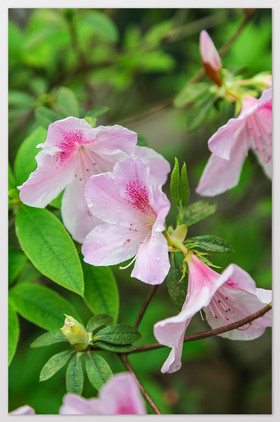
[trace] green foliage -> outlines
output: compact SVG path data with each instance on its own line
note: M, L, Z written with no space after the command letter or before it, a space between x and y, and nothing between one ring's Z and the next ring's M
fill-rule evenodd
M141 336L137 329L133 327L126 324L117 324L105 328L98 332L93 338L94 341L97 340L117 345L124 345L131 344L138 340Z
M112 375L112 372L106 360L96 353L92 351L88 351L86 355L86 369L89 380L94 387L98 390L107 382Z
M38 123L41 127L48 128L50 124L62 118L60 114L56 112L51 109L44 106L39 106L35 111L35 116Z
M215 97L211 96L206 97L208 98L203 98L198 100L188 111L186 115L187 122L186 123L186 127L189 132L190 132L198 128L207 117L209 117L209 113L213 110L213 106L215 101Z
M175 156L175 162L173 170L171 174L170 189L171 196L174 203L179 209L180 207L180 182L179 167L179 163L177 158Z
M85 287L84 300L91 311L95 314L105 314L111 316L114 322L117 322L119 307L119 297L117 285L112 270L108 267L95 267L84 262L82 262L83 270L84 271Z
M25 255L22 251L9 248L8 255L8 282L10 286L12 283L21 271L27 261L27 259Z
M184 161L181 171L181 197L182 207L184 208L187 204L190 196L190 192L188 180L186 164Z
M189 226L193 225L203 220L214 213L216 213L215 212L217 208L217 203L214 201L206 201L202 200L191 204L185 209L184 213L183 222Z
M118 345L105 342L101 341L95 341L94 344L94 346L104 350L116 353L123 353L132 351L136 348L134 346L130 344Z
M53 330L62 327L64 322L64 314L70 314L75 316L75 318L80 319L72 305L64 298L52 290L44 286L26 283L21 283L10 289L9 296L14 307L19 314L26 319L47 330Z
M182 278L183 272L183 262L184 256L181 252L179 253L170 253L170 269L166 279L167 286L169 295L171 299L177 306L181 307L185 301L187 293L187 285L188 287L187 275Z
M39 144L45 141L47 133L46 128L38 127L35 131L24 140L19 149L16 156L14 166L14 171L17 184L20 185L25 182L28 178L31 172L35 170L36 166L36 162L35 157L40 150L35 147Z
M8 161L8 188L9 190L15 188L16 186L15 176L14 175L10 164Z
M15 310L13 306L9 300L8 307L8 364L10 365L15 353L19 337L19 327L18 318Z
M57 96L57 106L59 110L63 115L65 117L73 116L74 117L80 117L80 109L78 101L73 91L68 88L62 87L58 89Z
M118 31L115 25L111 19L103 13L96 11L91 10L86 13L84 18L84 22L89 24L92 31L98 35L102 41L110 42L114 43L118 41Z
M53 330L45 333L40 336L34 341L32 342L31 347L34 348L49 346L49 345L57 343L64 342L68 343L67 339L63 334L60 329L56 329L58 330Z
M89 332L96 332L104 327L109 323L112 322L113 318L111 316L102 314L97 314L90 318L90 319L87 324L86 329Z
M66 388L68 393L72 393L76 394L81 395L83 390L84 378L82 365L81 358L81 354L79 353L75 353L72 357L69 363L66 374Z
M148 146L149 144L147 138L142 135L138 133L137 136L137 145L140 146Z
M202 236L198 236L190 238L187 239L186 247L188 248L190 247L189 242L190 242L192 246L191 247L192 249L197 248L210 252L226 252L228 253L233 251L232 247L231 246L228 242L221 238L216 236L210 235L204 235Z
M202 83L191 84L187 84L183 89L175 98L174 102L174 106L180 108L189 105L197 100L208 91L210 87L209 83L201 82Z
M84 285L82 267L76 249L70 236L67 232L62 223L50 212L44 209L33 208L22 205L18 211L16 219L16 234L23 250L33 264L41 273L60 285L78 294L83 295Z
M48 380L50 378L56 374L69 360L74 352L72 351L68 351L68 350L59 353L51 357L44 366L41 371L40 376L40 382Z
M107 113L109 109L109 108L105 106L103 107L96 107L92 109L86 113L86 117L96 118L101 116Z

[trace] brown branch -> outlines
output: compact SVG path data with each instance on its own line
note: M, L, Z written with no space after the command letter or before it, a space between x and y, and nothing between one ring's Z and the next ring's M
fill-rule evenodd
M227 332L236 329L245 325L261 317L271 310L272 306L273 305L269 304L264 307L255 313L234 323L211 330L189 335L185 336L184 342L188 342L202 339ZM135 353L152 350L158 349L167 346L157 343L150 344L142 345L136 347L133 351L126 353Z
M142 306L134 324L134 326L136 329L139 325L149 304L158 287L158 285L153 285L155 286L152 286Z
M152 399L140 381L126 355L127 354L121 354L119 355L126 368L129 372L133 374L134 377L141 392L145 399L149 404L153 410L156 414L162 414L162 413L158 407Z
M162 103L143 112L128 118L122 121L118 124L125 124L140 120L151 115L159 112L171 106L176 96L176 95L164 103ZM229 50L233 44L240 35L254 14L254 10L252 10L251 13L246 13L244 18L230 39L219 49L219 53L222 58ZM186 86L192 84L197 83L202 80L205 75L205 71L202 67L193 77L192 79L187 82Z

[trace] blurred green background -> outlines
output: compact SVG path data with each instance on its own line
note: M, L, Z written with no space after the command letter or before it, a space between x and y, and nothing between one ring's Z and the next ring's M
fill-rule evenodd
M173 164L175 155L187 163L191 192L191 203L202 198L194 193L209 155L207 140L233 113L232 107L224 106L210 113L199 128L192 132L188 131L187 111L166 107L160 111L141 118L141 114L155 106L168 102L201 67L198 43L200 30L207 29L218 49L230 38L244 17L242 9L9 9L9 161L12 166L19 144L39 125L35 118L37 107L55 108L57 90L62 86L71 88L85 111L95 107L108 107L108 113L98 119L98 124L121 124L144 135L154 149L161 153ZM144 385L163 413L182 414L271 414L271 330L267 329L262 338L249 342L235 342L217 337L185 344L182 369L174 374L161 374L160 369L170 350L167 348L131 355L131 362ZM229 254L213 254L214 263L224 268L233 261L251 274L258 287L271 288L271 182L266 178L253 155L249 155L244 165L239 186L217 197L218 210L215 215L190 228L189 236L211 234L223 237L231 243L235 251ZM38 378L41 368L51 355L61 350L60 344L40 349L30 349L30 343L44 331L20 317L20 340L9 373L9 410L25 404L33 406L37 413L57 413L65 393L64 369L47 382L39 383ZM257 9L253 17L222 61L225 68L242 73L246 78L262 71L271 71L271 9ZM114 268L120 295L120 322L133 324L150 287L130 277L131 267L123 271ZM178 313L179 309L170 301L165 283L158 290L139 327L142 337L138 344L154 342L152 327L155 322ZM85 321L92 315L80 298L40 275L28 261L16 279L17 283L28 281L49 286L71 301ZM196 314L188 329L189 333L205 330L209 327ZM114 372L124 371L124 367L116 356L104 352ZM10 244L13 248L20 248L15 235L11 215ZM90 398L97 393L87 382L83 395ZM171 210L167 223L174 224L175 210Z

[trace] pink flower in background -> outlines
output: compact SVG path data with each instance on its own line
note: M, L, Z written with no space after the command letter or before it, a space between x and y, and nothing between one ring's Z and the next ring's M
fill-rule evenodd
M27 405L24 405L9 413L11 415L31 415L35 414L35 412L33 408Z
M163 282L170 268L167 241L162 233L165 229L164 222L170 208L170 202L162 191L161 187L165 180L170 169L169 163L157 153L154 160L149 152L141 150L142 159L134 158L128 158L116 164L112 173L105 173L91 177L87 183L85 193L87 202L92 214L103 222L93 229L87 236L82 247L85 262L97 266L105 266L117 264L135 257L128 266L135 262L134 268L131 275L148 284L159 284Z
M200 52L201 56L203 65L208 76L211 80L219 86L223 85L222 84L219 74L220 69L221 71L222 65L221 60L218 52L212 40L207 31L203 30L200 34L200 44L199 42Z
M131 155L134 151L137 141L137 134L125 128L118 125L93 128L83 119L69 117L49 125L46 142L37 146L43 149L36 155L37 168L23 185L18 187L22 202L31 206L43 208L53 200L66 187L62 200L62 218L65 225L75 240L82 242L89 231L96 225L97 221L90 213L84 197L85 184L91 175L111 171L117 161Z
M180 369L181 365L181 359L184 337L185 332L192 318L195 314L203 309L207 321L213 329L219 327L223 326L227 323L233 323L258 311L265 305L271 302L272 298L271 291L256 287L255 283L248 273L247 273L235 264L230 265L220 274L211 269L199 259L196 255L192 254L191 259L188 263L189 274L188 279L188 290L186 299L181 311L178 315L159 322L154 325L154 335L158 342L172 348L168 357L161 370L164 374L166 372L171 373ZM266 327L272 326L272 312L270 311L262 317L243 327L219 335L234 340L251 340L257 338L263 334Z
M259 100L251 96L246 95L243 100L241 114L236 118L232 118L211 137L208 142L208 147L212 153L205 168L196 191L198 194L206 196L214 196L223 192L237 185L243 164L250 148L254 151L267 176L271 178L272 174L272 89L266 89Z
M63 404L60 410L60 414L92 414L96 415L101 414L146 414L146 409L135 381L132 375L128 373L120 373L111 377L109 381L100 389L97 399L86 399L75 394L66 394L63 399Z

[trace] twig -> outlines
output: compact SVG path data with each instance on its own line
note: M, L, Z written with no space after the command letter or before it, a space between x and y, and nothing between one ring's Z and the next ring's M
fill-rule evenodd
M148 306L150 302L158 287L158 285L154 285L150 290L142 306L134 324L134 326L136 329L139 325Z
M122 121L120 124L125 124L140 120L146 117L159 112L167 108L172 105L174 100L176 96L174 96L166 102L162 103L143 112L139 114L133 116ZM254 9L251 13L247 13L235 32L229 40L220 48L219 53L222 58L227 52L228 52L232 45L236 40L242 32L245 27L254 14ZM192 84L199 82L205 76L205 72L203 68L195 74L191 80L189 80L186 86Z
M162 413L158 407L152 399L140 381L126 355L127 354L121 354L119 355L127 370L131 373L132 373L136 381L141 392L145 399L149 404L156 414L162 414Z
M202 339L216 335L220 334L236 329L253 321L261 317L271 310L272 306L273 305L269 304L264 307L255 313L234 323L211 330L198 333L185 336L184 342L188 342ZM151 344L141 345L136 347L133 351L126 353L128 354L141 352L145 351L154 350L160 348L167 347L158 343L153 343Z

